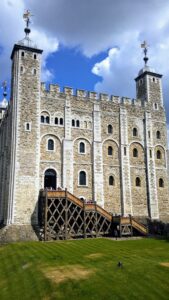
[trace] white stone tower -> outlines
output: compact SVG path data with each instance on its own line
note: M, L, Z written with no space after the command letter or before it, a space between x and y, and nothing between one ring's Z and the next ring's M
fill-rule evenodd
M160 198L164 195L159 188L159 181L160 177L165 178L166 183L165 185L167 186L167 143L166 120L165 111L163 104L162 83L161 81L162 75L156 73L154 69L153 69L147 65L148 60L147 53L148 47L146 41L141 45L144 50L144 58L145 66L140 71L136 79L136 94L137 98L142 100L143 104L147 107L145 114L144 123L145 151L147 170L147 192L148 206L149 216L153 219L157 219L161 216L165 201L163 199L163 207L160 203ZM160 153L161 157L158 157L158 153ZM166 189L166 196L168 192ZM166 212L168 209L166 206Z
M19 224L28 225L37 223L37 212L36 208L39 190L39 148L40 124L39 120L40 100L40 84L41 58L42 50L36 48L36 47L29 38L30 31L29 27L30 19L30 13L28 10L24 16L27 24L25 31L26 36L22 41L14 45L11 57L12 61L12 76L11 97L12 101L11 106L12 122L11 131L11 152L9 182L10 180L9 191L8 206L6 209L6 216L4 216L4 223L7 225L12 224L16 225Z

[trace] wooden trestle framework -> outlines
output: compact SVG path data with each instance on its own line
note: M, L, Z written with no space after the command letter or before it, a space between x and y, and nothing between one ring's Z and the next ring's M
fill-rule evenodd
M124 235L133 235L133 225L134 219L130 218L114 217L111 214L95 203L86 203L70 193L66 190L48 191L50 190L41 190L39 200L39 216L40 226L42 230L41 233L41 237L43 241L52 240L64 239L77 238L96 237L103 236L113 236L114 229L118 228L119 236ZM138 231L142 232L143 235L147 234L147 230L145 226L135 221L138 227Z

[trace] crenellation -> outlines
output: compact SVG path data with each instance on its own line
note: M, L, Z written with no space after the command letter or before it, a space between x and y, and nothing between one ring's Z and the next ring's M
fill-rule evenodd
M63 93L68 96L73 96L74 93L73 88L69 87L64 87L63 89Z
M82 98L86 98L87 97L87 93L86 90L80 89L76 89L76 96Z
M110 101L110 96L109 95L104 93L100 93L99 95L99 99L102 101Z
M121 97L112 95L111 96L110 98L112 102L116 104L120 104L121 102Z
M89 99L96 100L98 100L98 94L96 92L90 91L89 90L88 95Z
M125 105L131 105L132 103L132 102L131 98L126 97L122 97L121 99L121 103Z
M56 84L50 84L49 87L49 92L58 94L59 92L60 94L60 86Z

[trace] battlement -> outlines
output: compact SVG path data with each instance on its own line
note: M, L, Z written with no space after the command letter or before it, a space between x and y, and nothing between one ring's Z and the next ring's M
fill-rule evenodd
M80 100L91 101L89 100L96 101L102 101L114 103L114 104L131 105L138 106L136 107L146 106L146 102L144 102L140 99L134 99L126 97L123 97L111 95L104 93L97 93L93 91L87 91L82 89L78 89L74 90L73 88L69 87L65 87L61 90L60 86L56 84L51 84L49 85L49 89L47 89L45 84L43 81L41 84L41 92L43 96L47 95L53 97L57 95L67 96Z

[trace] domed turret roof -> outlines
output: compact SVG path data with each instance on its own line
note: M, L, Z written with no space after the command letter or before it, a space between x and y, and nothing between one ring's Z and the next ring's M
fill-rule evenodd
M0 108L7 108L8 104L8 102L6 98L4 98L0 103Z
M149 66L146 65L139 71L138 76L139 76L145 72L150 72L155 73L155 69Z

